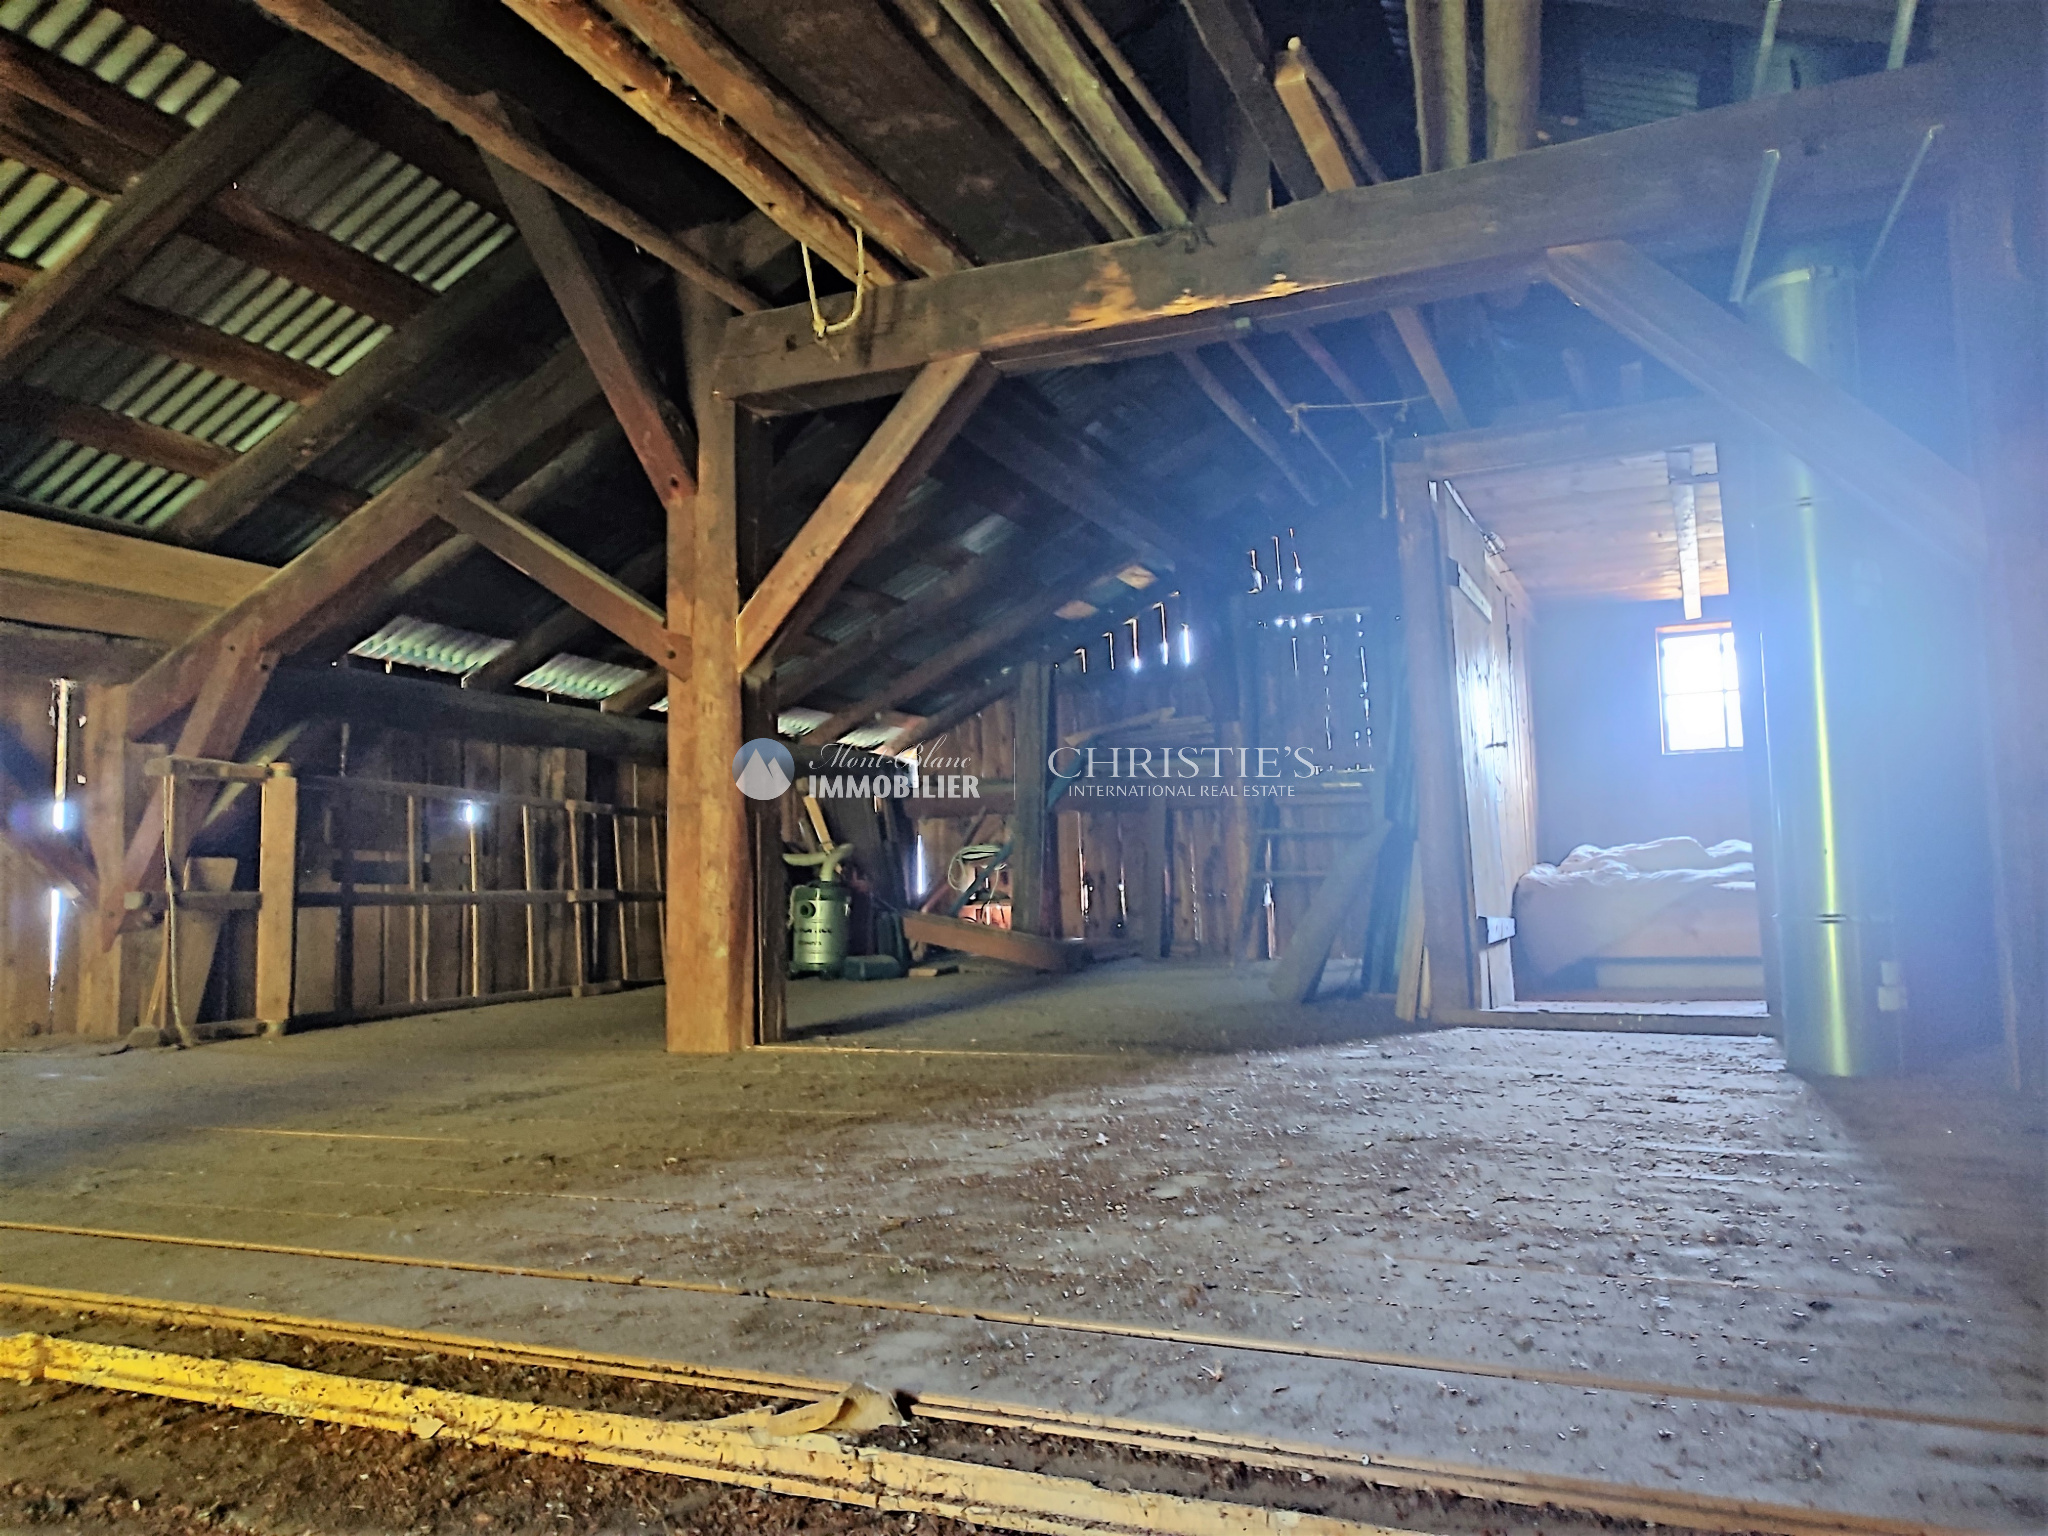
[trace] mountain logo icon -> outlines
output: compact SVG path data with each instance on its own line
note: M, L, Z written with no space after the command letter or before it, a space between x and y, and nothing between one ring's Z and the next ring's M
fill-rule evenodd
M742 793L753 799L766 801L778 798L790 788L794 777L794 761L788 747L773 738L756 738L743 744L733 761L734 783Z

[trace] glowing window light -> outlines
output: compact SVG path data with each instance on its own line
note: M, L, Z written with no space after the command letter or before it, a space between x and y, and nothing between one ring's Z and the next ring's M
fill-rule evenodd
M51 887L48 892L49 928L47 976L52 987L56 985L61 957L61 938L64 896L62 888Z
M1193 662L1192 637L1190 624L1183 623L1179 626L1181 643L1181 658L1183 666L1191 666Z

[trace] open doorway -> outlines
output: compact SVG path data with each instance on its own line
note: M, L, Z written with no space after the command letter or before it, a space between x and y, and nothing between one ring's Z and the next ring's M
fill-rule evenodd
M1443 817L1438 835L1462 843L1469 868L1472 1007L1487 1009L1764 1012L1766 994L1751 773L1745 746L1744 662L1722 531L1718 456L1711 434L1645 418L1570 457L1517 463L1512 440L1425 477L1443 564L1443 601L1463 815Z

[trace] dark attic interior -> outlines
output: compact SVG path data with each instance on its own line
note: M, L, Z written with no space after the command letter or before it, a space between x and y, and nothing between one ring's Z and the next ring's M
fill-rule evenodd
M0 0L0 1536L631 1536L986 1531L1191 1536L1947 1536L2048 1531L2048 53L2036 0Z

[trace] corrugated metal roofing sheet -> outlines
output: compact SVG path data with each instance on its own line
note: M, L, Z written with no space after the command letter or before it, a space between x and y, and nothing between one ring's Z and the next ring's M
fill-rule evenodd
M519 679L515 686L545 694L588 701L598 701L608 697L639 677L643 669L560 654Z
M429 671L462 676L479 669L511 647L511 642L451 626L399 615L350 650L349 654L371 660L398 664Z
M290 127L278 144L241 178L240 187L276 214L320 231L441 292L512 236L509 227L432 177L315 112ZM174 237L130 280L127 295L339 375L388 336L390 328L337 302L188 238ZM291 416L292 405L251 386L83 333L70 337L28 376L39 387L243 452ZM199 126L231 97L236 83L91 0L0 0L0 28L88 70L191 126ZM37 502L147 526L160 522L199 489L196 479L94 449L31 434L0 456L0 486ZM88 236L108 205L12 161L0 161L0 250L16 261L48 267ZM386 448L341 483L371 494L418 458L418 449ZM273 558L291 554L325 524L312 518L292 528ZM489 386L473 380L468 405Z

